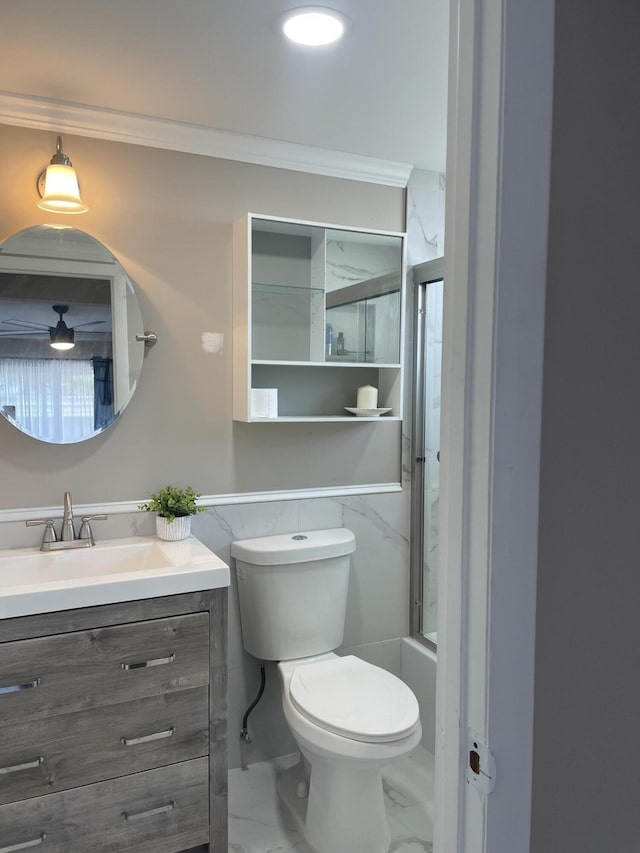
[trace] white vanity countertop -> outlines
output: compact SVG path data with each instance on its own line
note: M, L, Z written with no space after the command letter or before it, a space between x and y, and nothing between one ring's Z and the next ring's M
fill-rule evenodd
M230 581L229 567L195 537L175 542L164 541L154 537L134 537L100 542L92 548L43 552L37 549L0 550L0 619L199 591L229 586Z

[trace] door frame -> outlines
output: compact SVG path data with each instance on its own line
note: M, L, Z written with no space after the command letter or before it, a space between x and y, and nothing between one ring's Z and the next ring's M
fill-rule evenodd
M527 853L530 849L538 512L545 290L552 119L554 0L450 0L449 92L442 402L440 553L443 568L439 585L438 682L436 705L436 798L435 853ZM470 733L495 757L495 772L482 763L495 782L493 793L482 793L467 777Z

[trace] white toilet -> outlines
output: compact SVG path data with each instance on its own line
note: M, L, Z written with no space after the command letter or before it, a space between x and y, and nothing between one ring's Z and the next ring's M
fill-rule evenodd
M277 788L310 844L319 853L387 853L390 839L384 810L381 769L392 760L407 753L419 743L421 735L418 704L413 692L397 677L354 656L339 657L331 651L342 645L351 554L355 549L355 536L345 527L233 542L230 554L235 557L244 648L257 659L279 661L284 715L306 761L281 775Z

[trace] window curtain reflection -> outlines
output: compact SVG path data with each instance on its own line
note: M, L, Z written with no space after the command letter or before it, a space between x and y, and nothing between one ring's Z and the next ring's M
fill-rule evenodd
M83 440L93 432L94 414L94 389L93 370L90 360L59 359L0 358L0 409L12 417L21 428L45 441L61 443Z
M113 393L113 362L111 358L92 357L94 380L94 430L101 430L110 424L113 420L114 416Z

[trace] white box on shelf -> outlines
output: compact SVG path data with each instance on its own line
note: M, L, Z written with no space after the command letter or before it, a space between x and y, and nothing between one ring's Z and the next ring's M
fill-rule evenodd
M278 388L251 388L251 417L260 418L278 418Z

